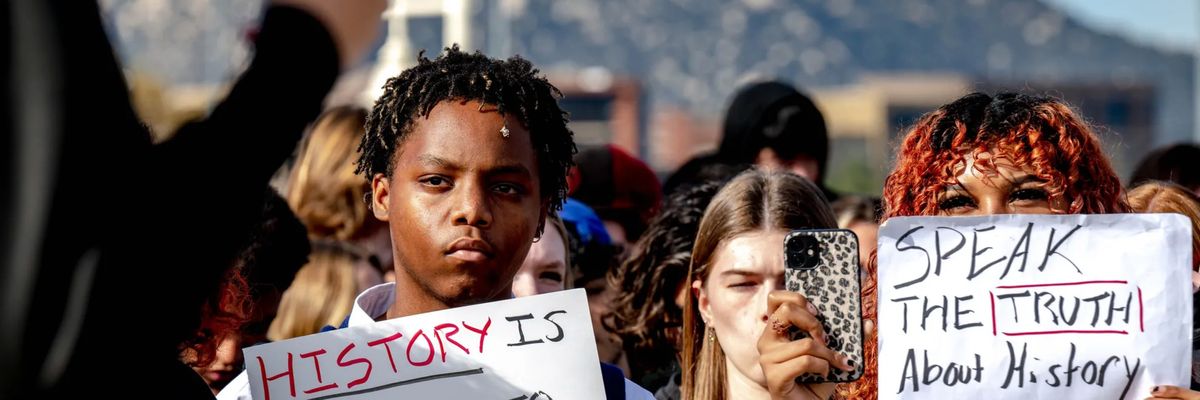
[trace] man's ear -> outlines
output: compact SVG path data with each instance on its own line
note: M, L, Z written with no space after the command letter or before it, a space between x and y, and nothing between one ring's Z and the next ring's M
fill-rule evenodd
M372 191L370 196L371 202L371 209L376 219L383 221L388 221L388 208L390 192L390 181L383 173L378 173L373 176L371 184Z

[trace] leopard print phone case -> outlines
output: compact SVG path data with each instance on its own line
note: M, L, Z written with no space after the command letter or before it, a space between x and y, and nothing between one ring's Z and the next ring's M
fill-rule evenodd
M807 374L796 378L797 383L853 382L863 375L863 336L861 312L860 270L857 237L852 231L841 229L831 230L804 230L791 232L785 239L786 290L800 293L820 311L817 318L822 324L827 340L827 346L839 354L847 355L854 371L845 371L831 366L829 376ZM794 328L792 340L810 337L807 333Z

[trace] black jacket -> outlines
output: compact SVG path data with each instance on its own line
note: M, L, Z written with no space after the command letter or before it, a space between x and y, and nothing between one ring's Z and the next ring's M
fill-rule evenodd
M170 140L156 146L130 106L127 86L104 31L95 2L72 0L30 2L41 9L46 36L16 38L43 41L51 69L26 71L31 78L51 81L49 109L57 123L45 132L17 131L17 135L50 137L43 145L50 170L16 171L18 177L41 175L50 206L22 227L36 247L27 265L5 265L3 283L21 282L28 291L7 298L2 316L17 325L5 327L0 359L8 359L0 370L0 396L29 397L212 398L202 379L177 360L179 343L197 330L202 303L217 287L261 209L262 194L272 174L292 152L306 125L319 114L323 100L340 71L334 40L317 19L297 9L269 8L257 39L254 60L225 99L206 119L185 126ZM10 97L5 122L28 115L19 105L30 98ZM14 202L10 211L18 215L27 210ZM20 60L20 49L9 49L8 57ZM6 186L19 187L19 182L5 182Z

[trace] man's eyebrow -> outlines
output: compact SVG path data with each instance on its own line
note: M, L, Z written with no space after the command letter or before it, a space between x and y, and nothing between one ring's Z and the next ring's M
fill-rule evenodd
M523 165L516 163L512 164L506 164L493 167L486 170L484 175L491 176L510 174L515 174L528 176L532 176L532 174L528 168Z
M443 158L432 155L424 154L418 156L418 162L424 165L436 167L451 170L460 170L462 168L456 164Z

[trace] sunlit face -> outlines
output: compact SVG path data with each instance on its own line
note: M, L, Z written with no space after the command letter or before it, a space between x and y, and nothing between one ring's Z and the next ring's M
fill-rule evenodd
M428 311L506 298L510 295L512 279L524 259L534 236L545 215L540 192L537 158L529 132L514 115L502 116L494 106L475 102L446 101L436 105L425 118L418 118L408 136L396 152L392 177L377 174L373 181L373 207L376 217L389 223L395 264L397 291L404 294L412 307ZM509 135L500 134L505 127Z
M767 311L767 295L773 290L782 290L784 286L784 241L786 231L757 231L736 236L721 243L715 251L709 267L710 271L706 280L693 282L693 287L697 289L698 308L707 326L714 329L719 343L726 357L726 368L731 380L737 374L765 387L766 381L759 363L759 355L756 344L766 325Z
M557 228L547 227L540 240L532 245L524 261L513 280L512 289L514 296L518 297L529 296L563 290L566 267L566 250L563 239Z
M1066 212L1066 201L1060 197L1051 198L1047 182L1035 175L1036 171L1029 165L1018 166L1006 157L993 157L991 153L979 153L979 159L992 159L995 167L994 171L979 167L976 158L968 157L960 173L956 178L958 183L947 187L937 195L938 215L964 216L1001 214L1045 214Z

